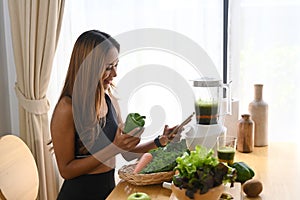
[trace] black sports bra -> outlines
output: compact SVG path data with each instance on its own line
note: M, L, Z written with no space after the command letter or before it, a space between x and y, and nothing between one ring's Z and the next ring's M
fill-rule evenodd
M110 97L106 94L105 95L105 99L107 104L108 110L107 114L106 115L106 121L104 126L101 130L98 136L95 140L95 142L93 146L89 149L88 150L89 152L85 154L80 153L79 149L83 145L81 141L77 132L75 134L75 157L78 158L85 157L94 153L102 149L113 142L118 127L117 118L116 112L114 106L112 105Z

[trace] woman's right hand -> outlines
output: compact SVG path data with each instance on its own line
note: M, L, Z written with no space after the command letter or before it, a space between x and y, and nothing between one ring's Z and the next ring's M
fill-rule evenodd
M137 127L128 133L123 133L123 126L119 126L117 130L115 138L113 142L113 144L124 151L130 151L134 149L139 143L140 141L140 137L144 130L144 128Z

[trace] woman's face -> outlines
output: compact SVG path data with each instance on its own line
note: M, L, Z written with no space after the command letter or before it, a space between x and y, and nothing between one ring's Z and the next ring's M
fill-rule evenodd
M116 73L118 62L119 62L118 57L118 52L116 48L112 48L111 51L110 49L105 60L104 72L102 78L102 80L103 86L105 90L108 89L111 84L112 84L113 78L117 76L117 71Z

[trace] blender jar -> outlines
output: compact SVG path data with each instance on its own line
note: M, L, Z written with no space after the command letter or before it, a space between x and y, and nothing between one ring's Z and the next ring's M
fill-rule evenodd
M231 106L230 89L228 84L222 84L222 81L220 80L205 77L197 80L193 80L193 88L195 96L195 108L197 123L200 124L207 125L218 124L222 102L223 97L223 88L227 89L227 104L226 113L221 114L226 114L231 112Z

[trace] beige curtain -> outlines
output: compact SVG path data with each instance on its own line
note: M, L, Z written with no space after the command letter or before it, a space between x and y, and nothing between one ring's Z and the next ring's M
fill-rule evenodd
M19 118L20 136L27 144L31 150L36 160L39 174L39 199L44 200L51 200L56 199L59 187L57 173L54 167L53 160L46 142L50 140L48 116L49 105L46 94L50 77L53 60L58 40L61 26L64 4L64 0L8 0L10 17L12 38L16 68L17 80L15 87L16 92L19 103Z

